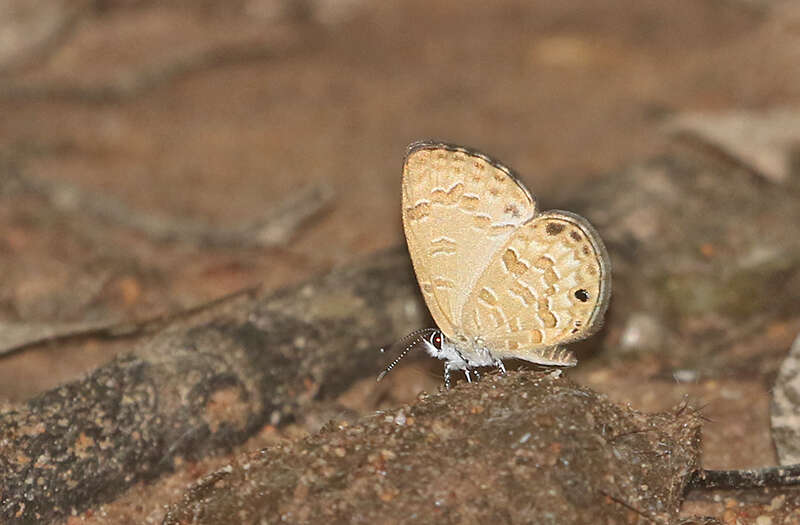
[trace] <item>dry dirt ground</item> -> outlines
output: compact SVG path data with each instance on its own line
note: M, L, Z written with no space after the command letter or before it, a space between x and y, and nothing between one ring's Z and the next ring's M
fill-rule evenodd
M800 10L791 3L723 0L495 1L242 0L234 2L95 0L74 12L55 1L43 8L61 29L21 62L7 61L0 69L0 161L27 176L73 185L139 213L190 219L221 227L252 221L308 188L330 188L334 197L299 226L286 241L266 248L219 246L153 238L90 208L70 209L39 191L0 185L0 322L43 323L137 319L194 305L258 282L274 289L401 242L399 176L405 146L415 139L435 137L480 148L514 167L543 204L580 192L582 180L664 151L670 144L661 127L667 117L683 112L784 107L800 104ZM638 380L660 368L654 357L640 362L588 364L570 374L574 379L633 407L651 412L675 405L687 395L705 405L710 422L703 428L706 468L740 468L775 464L768 419L768 380L740 376L691 384ZM15 403L82 374L129 346L129 341L79 340L34 346L0 361L0 403ZM121 500L72 518L73 523L159 523L165 504L178 498L185 486L227 460L219 457L187 467L171 478L135 487ZM370 378L352 388L341 403L359 412L413 400L419 389L436 390L441 379L422 363L399 370L379 397ZM684 512L713 515L728 523L749 523L783 504L779 497L723 494L690 497ZM268 427L239 450L251 450L316 429L325 421L304 421L287 428Z

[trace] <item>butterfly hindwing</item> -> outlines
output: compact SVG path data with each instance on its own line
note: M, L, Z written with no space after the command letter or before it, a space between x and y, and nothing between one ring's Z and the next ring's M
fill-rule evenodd
M462 310L475 282L501 247L505 245L516 229L535 215L535 200L508 169L483 155L460 147L439 143L420 142L410 145L404 164L402 188L403 223L409 250L422 293L435 322L446 336L453 339L461 335Z
M554 364L553 347L585 338L598 329L607 306L610 290L610 262L599 235L584 218L568 212L552 211L540 215L515 230L503 246L496 251L475 284L464 306L460 325L468 338L480 337L495 357L504 358L514 357L546 364Z

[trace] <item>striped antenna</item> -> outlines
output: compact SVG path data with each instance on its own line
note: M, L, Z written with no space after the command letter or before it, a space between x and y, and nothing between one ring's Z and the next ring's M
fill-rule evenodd
M377 377L376 382L380 382L412 349L415 349L424 336L439 329L433 328L425 328L414 331L402 338L389 347L389 350L405 345L399 356L392 361ZM385 348L381 348L381 352L385 352Z

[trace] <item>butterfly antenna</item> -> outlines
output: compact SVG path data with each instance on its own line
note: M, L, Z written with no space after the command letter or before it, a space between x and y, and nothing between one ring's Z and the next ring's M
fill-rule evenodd
M411 350L415 348L421 340L423 335L438 330L434 328L423 328L415 331L402 338L391 346L389 350L405 344L405 347L398 357L393 360L377 377L376 382L380 382ZM381 352L385 351L382 347Z

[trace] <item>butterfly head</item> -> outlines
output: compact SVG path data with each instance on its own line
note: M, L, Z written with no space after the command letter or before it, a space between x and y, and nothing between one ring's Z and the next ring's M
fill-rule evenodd
M392 345L388 351L402 347L400 354L384 369L378 377L376 381L380 381L413 349L422 347L430 356L449 361L457 358L458 353L453 343L437 328L426 328L412 332Z
M411 333L398 341L391 346L389 351L403 347L399 355L378 375L377 382L381 381L410 351L416 348L422 348L431 356L441 360L447 361L447 367L453 370L470 368L474 366L482 366L493 364L495 360L491 359L479 359L473 346L468 344L466 338L461 341L450 339L439 328L425 328ZM475 344L481 345L480 341L474 341ZM464 356L473 356L473 358L468 358Z
M428 353L434 357L438 357L441 352L444 345L445 337L441 331L437 329L434 329L422 336L420 342Z
M441 330L435 329L422 337L421 343L428 354L435 358L449 362L453 368L462 368L468 366L456 342L445 336Z

